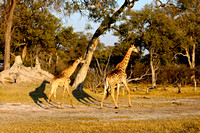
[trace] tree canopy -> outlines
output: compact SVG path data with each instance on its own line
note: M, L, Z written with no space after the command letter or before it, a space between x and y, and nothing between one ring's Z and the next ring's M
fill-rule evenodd
M57 74L71 65L75 59L82 56L89 60L87 65L89 73L86 80L94 82L98 87L98 82L103 79L100 76L105 77L105 73L111 71L113 67L122 60L127 50L131 44L135 44L141 52L140 56L133 53L126 73L132 78L138 77L148 71L152 65L155 70L155 78L158 83L172 83L176 81L186 84L191 83L191 80L184 80L184 76L190 79L194 73L199 76L199 72L200 44L200 24L200 5L198 0L188 0L170 1L165 4L157 5L154 3L147 5L140 10L130 10L136 1L125 0L122 6L118 7L118 2L115 0L106 1L108 0L79 0L67 1L61 0L53 1L18 1L14 10L13 21L11 30L12 36L10 43L11 63L16 55L22 55L23 63L27 66L35 66L35 57L39 58L43 69L47 70L56 75ZM91 21L100 23L94 34L79 32L74 32L73 27L66 27L61 23L63 22L51 13L52 9L63 12L67 15L69 15L78 11L83 15L86 15ZM0 15L0 58L2 61L5 54L4 50L5 46L6 18L8 14L7 10L4 10L4 4L0 3L1 14ZM107 44L102 44L98 38L102 34L111 29L117 31L113 34L119 37L119 43L112 46L107 46ZM150 83L151 79L149 76L145 78L145 82ZM81 67L74 73L77 74ZM144 54L144 50L149 52ZM196 76L198 83L199 78ZM180 70L184 70L183 74ZM116 23L118 21L121 23Z

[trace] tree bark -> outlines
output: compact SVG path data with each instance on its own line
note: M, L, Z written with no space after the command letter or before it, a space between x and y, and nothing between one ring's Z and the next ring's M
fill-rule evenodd
M27 44L25 44L25 45L22 52L22 61L24 61L26 57L27 53Z
M153 63L153 53L151 49L150 52L150 65L152 76L152 88L155 88L156 86L156 78L155 69Z
M187 57L190 68L192 71L193 75L191 76L191 80L193 80L194 84L194 91L196 94L196 87L197 85L195 73L195 55L196 47L195 42L192 46L192 53L190 56L189 49L190 48L184 47L186 52L186 57ZM190 37L191 41L193 40L192 36L191 39ZM192 57L192 61L191 59Z
M10 6L6 22L6 27L5 34L4 38L5 36L5 47L4 52L5 50L4 59L4 69L9 69L10 67L10 47L11 35L12 35L11 31L13 19L13 15L16 4L16 0L12 0L9 2L11 2L9 6Z
M96 47L98 44L98 37L104 33L104 32L110 28L111 24L115 23L119 15L124 11L126 7L131 8L133 7L136 0L131 0L133 1L127 0L125 0L124 4L110 17L109 17L103 21L99 27L94 34L88 46L85 58L85 62L82 66L78 73L72 86L74 88L77 90L82 91L84 83L85 78L86 78L89 67L90 64L93 56L94 50L95 52Z
M191 69L193 72L193 76L192 77L194 84L194 91L196 94L196 87L197 85L195 71L195 52L196 46L194 42L193 46L192 55L192 64ZM191 37L191 39L192 39L192 38Z
M93 56L94 50L95 52L96 47L98 44L98 38L94 38L96 39L92 39L90 46L91 45L87 51L87 54L85 58L85 63L83 64L76 77L72 87L76 89L77 90L82 91L83 85L84 85L84 81L87 75L87 72L89 68L89 66L91 62Z

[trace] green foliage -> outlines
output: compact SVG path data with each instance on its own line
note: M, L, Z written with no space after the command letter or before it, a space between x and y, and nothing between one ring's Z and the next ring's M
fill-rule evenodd
M57 32L61 27L61 21L50 13L45 7L44 10L40 4L35 2L31 6L27 6L23 4L18 5L15 13L14 24L12 25L16 26L15 31L13 34L13 41L12 43L14 48L12 49L16 49L16 47L19 47L20 43L27 43L28 47L45 49L45 51L49 50L49 48L55 47L56 43L55 38L55 34L56 36Z
M111 63L115 65L113 66L115 66L120 62L122 61L127 51L131 44L132 43L119 43L121 44L116 44L114 48L113 49L112 55L111 58ZM133 65L136 59L137 60L139 58L138 54L134 52L132 52L132 55L131 55L128 68L130 68L131 63Z
M185 1L181 1L177 1L176 5L171 4L163 8L156 8L152 5L147 5L140 10L127 12L128 17L126 17L124 22L118 26L115 25L114 29L117 29L115 35L120 37L120 44L130 43L134 43L142 49L145 49L153 52L153 57L154 65L156 60L159 60L161 66L158 75L158 82L164 82L169 80L169 78L164 80L159 78L166 77L168 76L163 76L164 71L171 76L170 78L181 82L185 82L181 77L186 77L189 79L191 75L190 69L187 67L176 67L168 68L174 70L169 73L167 69L162 69L171 65L175 60L175 63L179 64L181 63L188 64L188 59L180 55L175 58L173 57L178 53L185 54L185 48L188 47L190 53L191 52L193 44L196 44L197 52L199 48L199 25L200 18L199 20L199 3L195 0L191 0ZM149 61L149 56L145 56L148 58L142 58L141 62L146 64L148 67ZM181 71L181 69L188 72L177 74L180 76L177 76L176 71ZM187 83L191 83L191 81L187 81ZM195 53L198 55L198 52ZM199 58L199 56L196 57ZM172 83L172 81L169 82Z
M173 65L169 65L163 66L160 70L160 72L158 76L158 83L165 84L165 85L168 84L172 84L176 85L176 83L181 83L181 85L185 85L192 84L191 75L192 77L192 71L185 65L179 65L171 64Z
M11 52L15 55L21 55L25 54L25 57L23 61L25 66L34 66L35 58L37 56L39 57L41 62L42 68L48 70L54 74L60 72L68 66L67 64L71 65L75 59L82 55L86 51L86 47L88 43L88 39L90 38L90 34L86 35L82 33L74 33L72 27L66 28L61 27L61 22L58 18L51 14L42 1L38 1L30 3L22 3L17 5L15 11L13 25L13 29L11 45ZM0 31L3 34L0 34L0 38L2 45L0 46L3 55L4 47L4 35L3 37L4 29L4 21L3 15L0 17L2 22L0 25L1 26Z
M103 20L108 19L108 17L114 13L114 9L118 6L116 0L96 0L98 1L90 0L76 0L72 1L67 1L66 4L66 12L69 14L71 14L78 11L83 15L87 15L89 19L95 22L99 22ZM87 10L87 13L85 14L82 12L85 10Z
M158 82L161 83L165 82L169 83L173 83L174 80L187 84L191 83L189 79L185 81L183 77L190 78L191 71L188 66L188 61L186 57L179 54L175 57L173 56L177 53L186 54L185 49L187 47L191 53L193 43L196 45L196 67L199 67L200 51L200 21L199 2L196 0L179 0L173 5L171 4L166 7L160 8L155 8L154 5L147 5L140 10L129 10L123 14L127 15L120 25L111 25L117 32L113 33L120 38L119 43L114 46L106 46L99 41L95 52L95 56L98 60L101 69L104 70L107 64L109 56L111 56L106 72L111 71L123 58L127 50L131 44L135 44L141 51L146 50L148 51L153 50L153 59L160 62L160 66L158 76ZM59 7L65 6L65 13L71 14L78 11L85 14L84 10L88 10L86 14L91 21L98 22L108 22L114 11L118 5L116 0L109 1L105 0L93 1L95 0L80 0L68 1L58 0L42 1L22 1L17 4L15 11L12 31L11 50L12 55L25 54L25 57L23 61L26 66L34 66L35 62L35 57L38 56L40 60L43 69L47 70L54 74L58 74L72 64L76 58L83 56L87 49L87 47L92 36L91 34L85 34L81 32L74 32L72 27L62 27L61 22L57 17L51 14L52 8L53 6L56 10L63 9ZM127 72L129 74L133 71L132 77L140 77L149 67L150 58L149 54L141 56L133 53L130 60ZM0 3L0 11L2 11L0 15L0 59L3 59L4 51L4 40L5 22L4 18L6 14L3 11L4 8L2 3ZM93 58L91 65L90 64L91 70L88 75L91 82L93 82L94 78L98 72L98 66L95 58ZM102 33L105 31L100 29L99 32ZM149 81L149 77L144 80ZM180 70L184 70L183 74ZM113 18L116 20L120 18Z
M74 60L79 57L83 55L86 50L87 44L88 46L89 37L81 32L77 33L75 33L73 32L73 28L71 27L67 27L69 28L63 28L56 37L57 39L58 44L57 42L57 44L60 49L64 51L68 54L67 60L70 61L70 60Z

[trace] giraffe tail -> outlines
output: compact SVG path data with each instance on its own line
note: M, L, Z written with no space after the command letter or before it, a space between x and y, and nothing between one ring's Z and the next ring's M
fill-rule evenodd
M105 99L109 96L110 93L108 88L107 91L106 89L107 93Z
M109 96L110 92L109 94L110 90L109 89L109 84L107 80L106 79L105 86L105 91L107 92L106 95L105 99Z

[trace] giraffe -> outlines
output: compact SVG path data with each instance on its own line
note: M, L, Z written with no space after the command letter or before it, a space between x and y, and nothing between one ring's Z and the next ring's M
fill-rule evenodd
M132 51L137 52L135 53L139 53L138 49L133 45L135 44L132 44L130 48L128 50L122 61L116 65L115 69L113 70L109 73L108 74L106 78L106 80L104 88L104 92L103 97L101 102L101 106L100 108L104 107L103 106L103 102L106 96L108 87L110 86L111 91L111 95L113 99L115 106L116 110L118 107L117 103L119 92L120 83L123 83L128 92L129 104L129 106L131 106L130 97L130 89L128 87L126 80L127 76L126 72L125 72L129 62ZM117 93L116 98L115 100L114 93L115 89L115 85L117 85Z
M77 59L76 59L72 66L71 66L63 71L62 70L61 74L53 77L50 82L51 84L51 90L49 94L49 98L47 104L46 103L46 108L48 108L48 105L50 101L52 95L54 94L54 98L56 103L57 108L59 108L56 97L56 91L58 86L59 86L63 87L64 85L64 89L62 97L61 108L64 108L62 107L63 103L64 97L66 90L67 90L71 103L73 109L74 107L72 103L71 95L69 91L69 87L70 81L71 83L70 77L74 72L77 67L79 63L84 63L84 61L82 57L81 57Z

